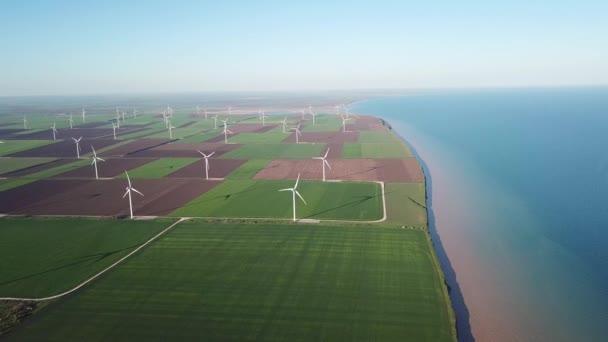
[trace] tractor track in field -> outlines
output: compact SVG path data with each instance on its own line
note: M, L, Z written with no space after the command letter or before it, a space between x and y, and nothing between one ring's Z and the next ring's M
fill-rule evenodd
M79 284L73 288L69 290L63 292L56 295L44 297L36 298L5 297L0 297L0 301L29 301L40 302L60 298L77 291L91 282L100 276L118 265L127 259L131 256L139 251L174 227L178 224L188 219L186 218L181 218L173 223L163 230L148 240L137 248L121 258L109 266Z

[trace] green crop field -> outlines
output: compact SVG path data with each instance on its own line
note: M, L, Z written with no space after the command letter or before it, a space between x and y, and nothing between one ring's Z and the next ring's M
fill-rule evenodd
M197 158L162 158L151 162L129 171L129 176L132 178L160 178L176 171L181 168L186 166L198 160ZM127 178L122 173L119 177Z
M54 143L54 140L6 140L2 142L4 143L0 143L0 156L3 156L22 151L49 144ZM49 136L52 137L52 135Z
M270 160L258 159L253 159L248 161L237 169L233 171L224 178L227 179L240 180L247 179L251 179L259 172L263 169L269 164Z
M8 296L31 297L51 296L70 289L125 255L156 234L163 228L169 226L171 220L155 221L145 221L107 220L72 218L59 219L51 218L6 218L0 218L0 293L0 297Z
M325 147L325 144L284 144L279 143L275 144L254 144L244 145L223 155L222 158L245 159L267 159L290 158L301 158L305 159L320 156Z
M425 187L424 183L385 183L385 191L387 211L387 222L396 223L401 225L426 226L427 222Z
M219 135L220 134L220 130L205 130L207 131L199 132L194 134L176 141L176 143L188 143L203 142L215 137Z
M387 130L385 131L359 131L359 142L362 143L402 143L400 139L394 134Z
M11 189L34 181L34 179L16 178L11 178L9 179L4 179L0 180L0 191L3 191Z
M291 192L278 192L279 189L288 188L294 186L294 181L242 180L226 180L221 184L172 213L171 216L192 217L233 217L256 218L292 218L292 198ZM379 185L375 183L321 182L301 181L297 189L307 202L307 206L297 198L297 218L356 220L377 220L382 218L383 214L381 190Z
M425 233L419 230L358 227L281 225L208 224L187 222L178 225L157 241L79 293L47 306L8 336L6 340L85 341L218 340L329 341L357 340L364 341L455 341L446 290Z
M342 156L345 158L404 158L413 157L413 155L407 146L403 143L345 143L343 146Z
M0 158L0 174L6 173L37 165L46 163L52 161L57 159L55 158L43 158L45 157L35 158L26 157L22 158L13 158L7 157L9 158Z
M231 143L279 143L288 137L288 133L276 132L271 133L241 133L230 138L229 139Z
M302 132L314 132L333 131L337 131L342 129L342 121L340 117L333 114L320 114L316 116L315 121L315 125L313 125L312 120L308 114L306 116L307 120L305 125L302 130Z

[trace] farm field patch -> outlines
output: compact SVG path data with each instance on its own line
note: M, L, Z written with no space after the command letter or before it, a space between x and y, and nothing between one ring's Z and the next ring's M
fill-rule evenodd
M414 157L412 153L404 143L345 143L343 146L342 156L345 158L409 158Z
M152 340L285 340L294 341L327 340L375 340L452 341L451 327L443 281L436 268L426 234L420 230L358 227L230 224L185 223L178 225L157 241L102 278L88 286L79 294L47 306L35 317L6 337L10 340L46 340L50 341L79 340L147 341Z
M141 178L161 178L199 160L194 158L162 158L146 163L143 165L129 171L129 175L132 179ZM126 177L124 174L119 177Z
M223 158L246 159L269 159L292 158L310 158L320 156L326 144L282 144L254 144L244 145L223 155Z

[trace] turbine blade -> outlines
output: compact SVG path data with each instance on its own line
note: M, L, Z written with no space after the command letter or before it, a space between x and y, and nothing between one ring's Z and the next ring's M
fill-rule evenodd
M130 191L128 187L127 188L127 189L125 193L122 198L124 198L128 195L129 191Z
M307 203L297 190L295 190L295 194L303 201L306 206L307 204Z
M293 191L293 188L284 188L286 189L281 189L277 191Z
M126 170L125 172L128 182L129 188L131 188L131 184L129 176Z
M105 160L101 158L97 157L95 157L95 159L100 161L105 162Z
M215 151L211 153L206 157L211 157L215 152Z
M325 157L326 159L330 150L329 146L323 158L325 159Z
M331 167L330 164L326 161L328 160L323 159L323 161L327 166L331 171Z
M295 185L294 184L294 189L298 189L297 188L299 181L300 177L300 173L298 173L298 174Z
M131 190L137 193L142 196L143 196L145 195L136 189L135 188L131 188Z

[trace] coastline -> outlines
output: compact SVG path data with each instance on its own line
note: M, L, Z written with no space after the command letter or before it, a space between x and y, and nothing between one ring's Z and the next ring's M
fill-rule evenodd
M425 192L425 201L427 217L427 230L429 246L434 252L433 258L445 285L444 290L444 294L447 300L450 319L450 324L457 341L474 341L469 320L469 313L467 308L454 271L437 231L435 224L435 218L432 203L432 180L428 166L415 148L404 136L394 129L391 123L380 116L375 116L386 123L390 130L409 148L421 167L424 178Z

